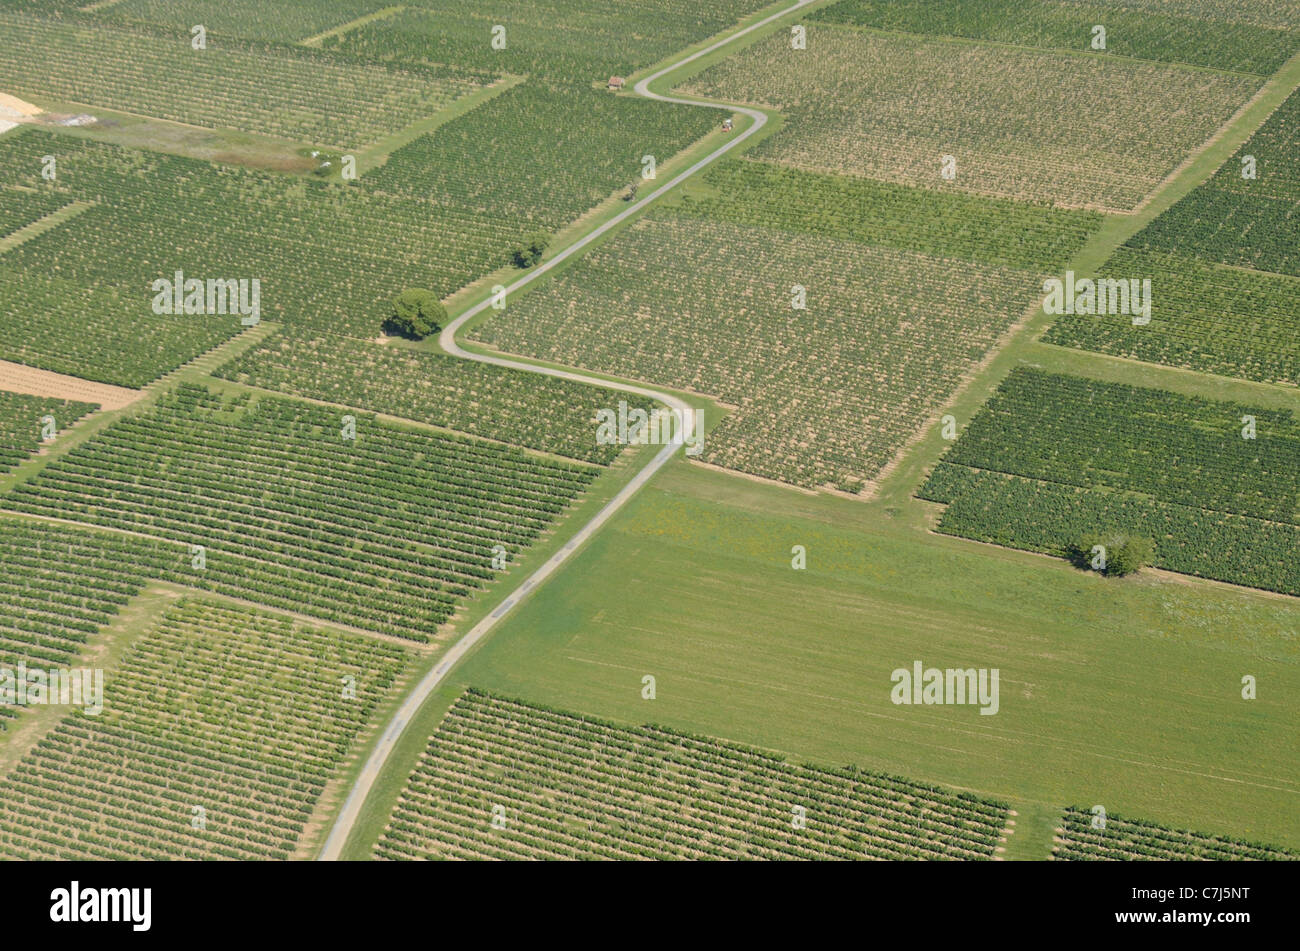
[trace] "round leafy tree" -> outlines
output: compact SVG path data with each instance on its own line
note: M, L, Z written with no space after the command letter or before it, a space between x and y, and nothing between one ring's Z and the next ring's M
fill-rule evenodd
M529 268L539 263L550 242L550 235L543 231L534 231L521 239L512 252L512 257L516 266L522 268Z
M446 310L433 292L425 289L406 289L396 296L393 301L393 312L385 323L385 328L417 340L439 331L446 321L447 315Z

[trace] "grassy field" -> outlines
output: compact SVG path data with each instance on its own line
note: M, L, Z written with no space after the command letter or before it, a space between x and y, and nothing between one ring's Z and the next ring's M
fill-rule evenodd
M652 722L775 750L816 762L856 765L1008 800L1024 816L1010 849L1017 856L1047 858L1062 808L1078 801L1180 827L1296 847L1300 770L1291 754L1288 699L1300 686L1300 607L1294 601L1153 574L1115 583L1046 558L929 535L883 509L824 497L812 498L677 464L522 609L458 673L456 681L629 724ZM891 671L918 661L936 667L995 667L1001 670L1000 712L986 717L970 706L897 707L890 702ZM460 685L451 685L422 712L421 724L430 730ZM389 805L413 764L418 748L385 777ZM1240 699L1242 675L1258 677L1259 700ZM657 700L641 699L641 677L657 677ZM791 569L793 545L806 546L807 570Z

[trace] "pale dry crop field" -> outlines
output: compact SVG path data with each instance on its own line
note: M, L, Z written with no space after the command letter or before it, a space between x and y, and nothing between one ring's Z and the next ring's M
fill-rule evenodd
M1257 78L1173 66L961 42L875 34L844 27L808 25L806 50L792 49L789 35L775 35L706 70L683 88L691 94L778 107L788 117L786 127L756 148L754 156L810 170L842 173L913 185L959 189L979 194L1114 211L1130 211L1194 150L1203 144L1260 85ZM956 159L955 177L948 181L940 175L946 154Z

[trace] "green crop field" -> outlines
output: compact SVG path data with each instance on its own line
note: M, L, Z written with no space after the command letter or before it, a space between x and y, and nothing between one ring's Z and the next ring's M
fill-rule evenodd
M229 922L267 901L309 907L292 862L265 888L250 860L1295 860L1299 855L1300 507L1300 2L1289 0L490 0L0 0L0 860L239 860L202 892ZM1071 930L1161 902L1148 883L1096 863L928 882L909 875L867 889L897 918L952 930L959 909L1058 899L1072 875ZM118 925L139 925L136 891L120 900L60 865L17 870L18 929L32 888L51 896L50 923L76 918L78 881ZM395 865L370 884L391 931L436 906L441 896ZM1190 884L1227 893L1218 910L1268 919L1257 866ZM157 933L171 932L187 864L159 886ZM84 670L93 700L53 690ZM322 917L302 913L291 937L311 942ZM338 894L369 899L341 865ZM341 905L327 940L350 938Z
M491 443L411 430L298 402L269 397L252 402L248 394L225 397L199 386L183 385L147 416L125 419L16 488L2 502L13 509L129 531L204 549L206 564L181 580L223 593L251 596L262 603L421 641L429 639L467 597L492 582L495 546L511 561L538 538L595 477L594 469L555 462ZM346 414L354 421L355 438L345 438Z
M48 425L53 439L58 431L66 428L97 408L93 405L71 401L30 396L0 391L0 475L39 450L43 441L43 429Z
M1300 569L1294 557L1300 546L1300 421L1290 412L1188 397L1161 391L1018 368L957 440L920 492L920 497L947 505L938 527L943 532L1039 551L1063 553L1071 542L1088 533L1099 538L1139 536L1153 540L1156 565L1193 575L1300 595Z
M812 14L812 20L907 33L950 35L1024 46L1098 53L1269 75L1300 47L1300 18L1294 6L1279 4L1267 26L1255 21L1244 3L1234 9L1194 2L1109 5L1088 0L984 0L973 4L938 2L934 0L841 0ZM1105 26L1105 50L1093 48L1095 25Z
M1065 860L1140 860L1163 861L1192 860L1217 861L1250 860L1300 860L1300 853L1238 839L1209 836L1191 831L1170 829L1151 823L1107 815L1100 829L1093 824L1097 817L1088 810L1073 808L1066 811L1058 845L1053 848L1054 858Z
M1294 811L1300 772L1292 752L1288 697L1300 686L1300 656L1294 639L1300 611L1295 601L1163 578L1108 579L1036 556L927 535L900 518L847 500L805 498L767 485L738 487L724 474L679 467L643 496L560 576L520 610L457 676L459 683L627 724L651 722L676 730L727 738L812 762L851 764L1007 801L1020 813L1007 852L1021 858L1048 858L1063 804L1082 802L1176 826L1296 848L1300 842ZM899 706L891 702L891 672L919 661L930 667L997 667L1001 672L1000 711L982 717L975 706ZM1248 672L1269 688L1248 704L1240 698L1241 675ZM805 548L807 569L792 569L794 545ZM646 675L656 677L656 699L641 698Z
M448 713L415 772L376 852L380 858L749 859L988 859L1000 845L1008 816L1005 804L852 769L829 770L792 764L761 751L653 727L634 729L468 691Z
M711 0L706 5L690 0L633 0L615 5L593 0L496 0L491 4L467 4L453 0L412 0L395 13L355 27L325 42L325 46L366 58L407 63L448 63L472 69L549 76L586 85L645 67L726 28L766 4L761 0ZM503 48L492 46L493 27L504 27Z
M250 610L193 599L169 609L132 647L104 689L101 712L78 711L65 717L0 783L0 855L13 859L281 859L290 857L324 789L408 661L403 648L358 636L323 631ZM345 696L345 681L354 685L353 696Z
M120 29L97 23L44 20L0 11L0 86L18 96L38 97L156 117L196 126L237 129L291 140L344 148L361 148L438 110L473 90L485 77L429 68L398 69L376 65L340 62L311 50L213 37L202 50L193 49L189 29Z
M332 337L306 341L280 334L217 371L218 376L252 386L398 416L588 462L610 464L624 447L595 442L596 411L617 406L620 399L647 410L651 406L646 400L610 390L484 364L452 359L443 354Z
M786 126L755 149L755 156L810 170L846 173L901 183L1070 206L1132 210L1259 87L1257 78L1115 59L1092 59L1045 52L870 33L835 26L809 25L806 50L792 49L789 36L773 36L700 74L684 87L695 95L771 105L788 115ZM942 178L944 155L955 158L955 178ZM1061 122L1061 116L1087 116L1087 121Z

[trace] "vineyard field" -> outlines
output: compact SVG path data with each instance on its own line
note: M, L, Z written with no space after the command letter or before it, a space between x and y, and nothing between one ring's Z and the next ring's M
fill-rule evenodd
M81 710L65 717L0 783L0 855L12 859L286 859L292 855L322 793L408 662L406 650L366 637L324 631L253 610L188 599L168 609L131 647L118 668L106 676L102 712L94 717ZM351 678L356 696L345 697L345 678Z
M711 0L706 5L690 0L635 0L613 5L594 0L497 0L489 5L472 5L454 0L413 0L393 15L374 20L326 41L325 45L369 60L460 65L470 69L545 76L585 85L617 75L627 75L725 29L766 4L761 0ZM493 26L505 26L505 49L494 49L491 44Z
M753 156L814 171L836 172L938 189L1123 212L1136 207L1190 152L1205 142L1260 85L1258 78L1158 64L870 33L851 28L814 24L807 29L807 50L792 49L788 36L776 34L707 69L684 86L687 92L706 97L757 103L779 108L787 117L785 127L755 148ZM955 158L955 178L947 182L941 175L944 155ZM1061 116L1086 116L1088 121L1062 122Z
M1216 173L1132 238L1127 245L1138 250L1177 253L1227 265L1300 276L1300 164L1295 160L1300 151L1300 91L1295 91ZM1243 178L1245 157L1254 158L1256 178Z
M678 214L768 228L793 234L807 234L1010 267L1051 271L1061 269L1100 225L1103 217L1092 212L1055 209L1046 206L953 193L943 193L848 176L807 172L763 162L741 160L718 163L703 175L706 197L689 196L679 207Z
M70 200L63 196L50 191L24 190L12 188L0 187L0 240L69 204Z
M1003 803L851 768L829 769L794 764L764 751L650 726L631 728L470 691L457 700L423 755L375 852L385 859L457 858L604 859L992 859L1007 826L1008 807ZM800 829L795 819L801 808L806 825Z
M844 0L815 11L809 19L904 33L945 35L1051 49L1090 51L1094 24L1106 27L1106 50L1098 55L1121 56L1269 75L1300 47L1300 18L1293 7L1283 15L1288 22L1266 27L1237 19L1231 12L1225 17L1194 3L1111 6L1089 0L984 0L976 4L938 3L928 0Z
M143 23L187 29L194 24L203 24L211 34L283 42L301 41L369 14L382 5L373 0L277 0L273 3L250 0L120 0L90 14L90 18L125 22L129 25Z
M204 127L234 129L291 141L348 149L361 148L438 111L481 85L485 78L432 67L393 67L343 61L313 50L210 36L205 50L193 50L188 24L180 30L115 28L97 22L39 18L0 10L0 87L20 97L43 97Z
M703 393L739 407L704 440L703 461L804 487L831 485L855 493L884 466L954 386L956 381L1031 304L1038 289L1031 274L808 235L796 242L767 229L669 216L648 217L474 331L482 342L509 352ZM806 310L793 309L792 287L806 288Z
M187 277L259 280L261 317L374 339L390 310L392 296L406 286L423 286L444 297L486 270L508 263L508 248L525 223L371 192L360 186L291 179L263 172L63 138L36 129L0 139L0 161L19 170L25 184L51 189L40 180L41 156L56 153L60 165L55 194L92 202L95 206L1 256L0 357L109 383L139 387L227 339L241 328L239 315L160 315L153 313L151 283L181 270ZM252 202L265 210L252 220L239 210Z
M401 417L592 463L610 464L624 447L597 444L594 437L597 409L617 407L620 400L649 411L651 402L624 393L452 357L439 353L333 337L303 340L282 334L267 340L216 372L219 377L257 387Z
M1300 860L1300 853L1243 839L1228 838L1169 828L1149 822L1106 815L1104 830L1093 829L1094 817L1090 810L1074 807L1066 810L1061 831L1058 835L1053 857L1059 860L1183 861Z
M1300 594L1300 569L1293 556L1300 547L1300 424L1291 413L1188 397L1164 391L1107 383L1022 368L1015 370L944 457L918 495L947 505L939 523L939 531L1004 545L1059 554L1082 535L1144 535L1155 542L1155 564L1174 571L1292 594ZM1245 415L1256 418L1256 439L1242 438Z
M166 579L331 621L427 642L464 602L493 581L494 546L502 546L510 563L545 532L596 476L593 468L560 463L492 443L401 428L355 414L355 439L344 438L344 413L271 396L253 403L248 393L226 397L183 383L146 415L125 418L12 490L2 504L19 511L79 521L203 548L204 563L174 569Z
M718 120L706 110L610 95L607 91L540 80L517 85L455 120L395 151L384 166L365 176L367 186L390 194L420 199L436 207L451 207L469 216L520 222L519 233L531 227L555 232L619 189L641 182L642 156L653 155L660 164L715 128Z
M1154 299L1150 323L1136 327L1127 315L1060 316L1044 337L1045 342L1150 362L1269 383L1296 384L1300 379L1300 280L1208 263L1183 255L1155 251L1143 252L1121 248L1107 261L1103 275L1126 278L1139 275L1152 281Z
M139 593L151 576L173 570L181 562L182 550L132 539L41 523L0 517L0 563L5 567L0 582L0 667L11 669L21 662L30 666L73 665L93 634L114 618L131 597ZM0 730L17 715L16 707L0 704Z
M23 395L0 390L0 474L5 473L41 448L43 421L47 416L53 419L55 433L64 429L98 408L93 405L71 401Z

